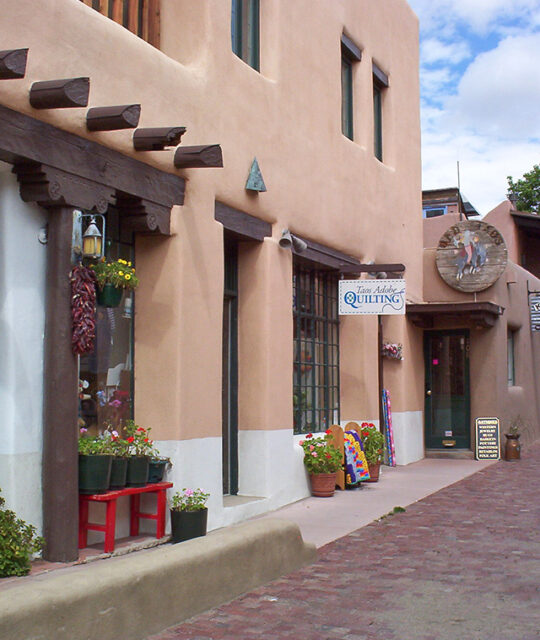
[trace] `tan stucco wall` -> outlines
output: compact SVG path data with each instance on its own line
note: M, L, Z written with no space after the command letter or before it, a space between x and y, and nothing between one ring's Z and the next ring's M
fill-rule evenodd
M517 264L520 264L522 248L520 246L519 230L510 214L513 209L512 204L507 199L490 211L482 220L496 227L504 238L508 251L508 259Z
M91 79L89 107L135 103L142 104L140 126L187 126L182 144L221 143L225 168L178 171L187 178L185 205L173 211L173 237L166 239L138 238L136 251L137 267L142 282L136 304L136 420L151 427L157 439L193 438L221 434L221 324L223 285L222 226L214 221L214 201L221 201L273 224L273 239L241 252L239 413L241 429L292 428L292 373L291 254L279 249L276 241L284 228L366 261L405 263L409 300L422 300L420 147L417 19L403 0L374 3L369 0L274 0L261 6L261 73L257 73L232 53L230 41L230 4L222 0L161 0L161 52L80 2L20 0L2 3L3 21L12 27L3 34L3 49L30 46L26 78L2 84L1 103L173 173L173 150L140 154L133 151L130 131L90 133L85 129L85 109L35 111L28 103L28 91L33 81L88 75ZM346 319L342 334L342 410L375 412L375 323ZM363 51L363 60L355 66L355 142L341 135L340 36L344 30ZM383 107L384 164L373 158L372 60L390 76ZM399 364L404 375L387 374L395 387L394 411L421 409L414 379L418 355ZM419 334L403 318L389 321L389 331L414 352ZM253 157L257 157L268 191L256 196L243 189Z

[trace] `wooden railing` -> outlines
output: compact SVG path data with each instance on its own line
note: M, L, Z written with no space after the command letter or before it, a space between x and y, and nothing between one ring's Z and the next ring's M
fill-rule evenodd
M160 32L160 0L79 0L123 26L157 48L159 48Z

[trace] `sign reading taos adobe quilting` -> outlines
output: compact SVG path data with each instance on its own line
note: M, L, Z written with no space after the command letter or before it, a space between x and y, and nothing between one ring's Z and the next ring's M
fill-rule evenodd
M450 286L455 289L466 292L474 292L486 289L495 283L505 270L507 262L507 250L503 237L495 227L482 221L468 221L453 224L440 238L436 253L436 262L439 273L443 280Z
M339 315L398 315L405 314L405 294L406 288L405 281L401 279L394 279L390 280L339 280Z

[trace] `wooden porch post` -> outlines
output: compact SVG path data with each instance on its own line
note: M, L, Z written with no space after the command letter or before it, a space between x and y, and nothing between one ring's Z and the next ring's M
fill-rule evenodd
M47 293L44 356L44 403L43 462L42 476L43 484L43 532L45 540L44 558L50 561L65 562L76 560L78 556L78 434L77 426L78 404L78 361L71 349L71 292L69 278L71 266L71 254L73 207L54 207L49 210L47 261Z

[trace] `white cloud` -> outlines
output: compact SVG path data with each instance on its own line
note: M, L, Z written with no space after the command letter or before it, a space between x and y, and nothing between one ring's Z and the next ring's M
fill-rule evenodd
M540 79L538 73L540 66L540 33L521 37L511 37L500 42L497 48L479 55L467 69L459 83L457 95L448 99L445 105L448 112L448 123L454 126L465 127L480 134L488 134L505 139L540 139Z
M518 179L540 161L540 2L536 0L407 0L420 19L421 40L422 132L423 188L427 189L457 186L457 160L460 164L461 189L482 215L505 199L508 174ZM468 66L463 70L463 62L469 62Z
M474 33L483 34L494 28L496 22L500 20L509 21L514 19L519 20L524 24L538 24L538 0L409 0L410 5L419 17L421 28L424 33L444 29L445 37L449 39L454 33L459 33L458 28L459 23L465 23Z
M447 64L456 64L470 57L471 54L469 45L464 40L448 43L444 42L436 38L430 38L423 41L421 45L421 56L423 64L431 64L442 61Z
M459 161L461 191L468 197L473 206L483 215L504 200L507 190L507 175L519 178L539 162L538 145L525 142L506 142L487 136L469 135L452 131L443 132L439 131L424 133L422 146L423 166L423 189L430 189L457 186L457 162Z

